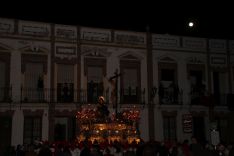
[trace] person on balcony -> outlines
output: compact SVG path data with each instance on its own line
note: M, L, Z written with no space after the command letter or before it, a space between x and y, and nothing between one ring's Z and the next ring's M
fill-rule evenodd
M158 94L159 96L159 100L160 104L163 104L164 96L164 87L162 83L160 81Z
M68 86L66 82L63 87L63 101L65 102L69 101L67 100L68 98Z
M43 101L44 99L43 95L44 93L43 94L44 86L44 82L42 74L41 76L40 74L38 80L37 85L38 95L38 99L39 101Z

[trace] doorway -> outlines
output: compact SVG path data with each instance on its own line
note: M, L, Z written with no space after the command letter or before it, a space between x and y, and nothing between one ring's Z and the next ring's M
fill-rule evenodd
M65 141L65 140L69 141L73 141L76 137L76 118L74 117L56 117L55 120L54 136L54 140L57 141Z
M198 141L202 143L206 141L205 132L205 130L204 117L200 117L201 116L197 117L193 117L193 136L194 136L196 137Z
M12 124L12 117L6 116L1 116L0 119L0 132L1 130L0 136L1 140L0 138L0 150L3 149L7 149L7 146L8 148L11 144L11 140ZM1 153L2 152L4 151L0 151L0 155Z

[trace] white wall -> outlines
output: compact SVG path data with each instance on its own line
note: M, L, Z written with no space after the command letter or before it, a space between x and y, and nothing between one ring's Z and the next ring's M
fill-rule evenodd
M149 139L149 135L148 131L149 133L148 126L149 128L148 115L148 109L146 106L142 111L141 109L140 115L140 119L141 117L139 124L139 129L141 134L141 138L145 141L148 141Z
M15 50L13 52L12 50L11 57L10 76L10 83L12 86L12 97L14 102L19 102L21 97L20 98L21 94L21 64L21 53L19 51Z
M44 112L42 118L42 140L48 140L49 136L48 137L49 131L49 120L48 115L49 117L48 113L48 109L44 109Z
M155 119L155 126L154 124L155 128L155 140L158 141L163 141L164 138L163 133L163 119L162 115L161 110L157 107L154 112L155 112L154 121Z
M23 142L23 134L24 122L24 118L23 111L19 109L18 109L16 110L15 110L12 120L12 130L11 145L16 146L19 144L21 144L22 146Z

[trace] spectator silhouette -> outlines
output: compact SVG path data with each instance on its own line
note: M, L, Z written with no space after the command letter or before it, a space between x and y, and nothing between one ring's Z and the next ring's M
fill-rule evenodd
M38 100L41 101L42 101L44 97L43 96L44 92L43 94L44 84L43 76L41 74L38 79L37 85L38 95Z

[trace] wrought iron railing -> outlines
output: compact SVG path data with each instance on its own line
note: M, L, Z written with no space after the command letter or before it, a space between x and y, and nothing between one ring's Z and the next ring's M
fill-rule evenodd
M51 89L44 89L28 88L21 88L21 102L27 103L28 102L37 102L35 103L50 102L52 100L51 97L51 96L53 92L53 90Z
M158 92L159 98L159 103L161 104L176 105L181 105L183 102L183 91L178 89L179 90L176 90L172 88L168 87L169 88L160 88Z
M66 90L66 91L59 89L44 89L22 88L21 91L21 102L23 103L27 103L31 102L38 103L54 102L59 103L70 103L89 104L93 104L97 103L98 99L99 96L103 96L105 99L105 103L107 104L111 103L110 97L111 98L109 89L104 90L102 91L100 90L92 91L84 89L77 90L75 89ZM118 103L121 104L145 104L145 89L141 90L137 88L133 89L129 89L127 90L121 89L118 93Z
M190 104L192 105L196 105L213 106L227 106L228 104L228 94L215 94L207 95L194 92L193 91L190 95Z
M204 92L198 91L191 91L189 95L190 95L190 104L193 105L204 105L204 102L205 104L208 97L206 97Z
M21 102L25 103L29 102L42 103L48 102L65 103L73 103L88 104L97 103L97 100L99 96L104 96L106 100L105 99L106 103L109 103L108 93L109 91L108 89L102 92L90 92L90 90L86 90L82 89L81 90L73 89L64 90L58 89L45 89L25 88L21 88Z
M133 88L129 87L130 88L121 89L120 92L120 104L145 104L145 89L142 90L136 87L137 88Z

